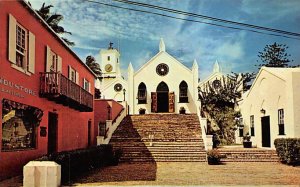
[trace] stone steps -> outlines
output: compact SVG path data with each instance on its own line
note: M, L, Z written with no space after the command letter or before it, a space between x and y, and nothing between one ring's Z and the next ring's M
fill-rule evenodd
M222 161L227 162L279 162L279 158L275 150L268 150L254 149L248 150L245 149L241 150L220 150L220 153L226 155L226 158L222 159Z
M170 161L175 162L206 161L206 153L204 149L204 144L201 135L201 129L197 115L193 114L184 115L176 114L151 114L147 115L134 115L125 117L113 135L110 143L113 145L114 149L123 149L123 155L120 161L123 162L154 162L152 161L165 162ZM149 139L149 135L153 135L153 139Z

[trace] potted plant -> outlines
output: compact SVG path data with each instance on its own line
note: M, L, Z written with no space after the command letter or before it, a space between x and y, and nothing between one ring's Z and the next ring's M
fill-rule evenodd
M185 114L186 112L185 108L184 107L180 107L179 113L181 114Z
M216 149L211 149L213 150L208 150L207 155L207 160L209 165L217 165L221 163L221 158L226 158L226 155L219 154L221 153Z
M142 108L139 109L139 114L145 114L146 109Z
M248 132L244 137L243 135L243 147L246 148L251 148L252 146L251 136L250 136Z

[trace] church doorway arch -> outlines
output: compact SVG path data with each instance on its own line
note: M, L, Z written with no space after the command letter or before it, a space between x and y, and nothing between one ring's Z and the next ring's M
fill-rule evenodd
M151 105L152 112L174 112L174 92L169 92L169 88L167 84L163 81L159 83L156 89L156 92L152 92L151 95L152 103L152 107Z

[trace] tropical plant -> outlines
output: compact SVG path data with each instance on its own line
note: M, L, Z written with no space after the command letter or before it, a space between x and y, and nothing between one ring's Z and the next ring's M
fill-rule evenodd
M284 44L277 44L275 41L274 44L266 45L261 53L260 51L258 55L258 56L260 59L260 60L262 63L258 65L259 67L263 66L270 67L287 67L290 65L287 63L294 61L289 59L291 55L285 52L288 48L288 46Z
M241 114L237 111L235 109L238 103L239 97L240 99L243 91L241 87L243 83L243 79L236 76L224 76L220 79L221 83L219 87L215 87L209 82L205 84L203 88L199 88L198 92L199 94L199 98L201 101L201 115L205 117L210 125L208 129L208 134L216 133L218 136L221 144L230 144L234 143L235 139L235 131L238 123L235 119Z
M243 91L246 91L250 89L252 84L251 84L253 79L254 79L256 75L257 74L253 72L249 73L250 72L242 73L236 73L232 72L231 75L227 75L233 80L237 80L242 79L242 85Z
M54 13L56 14L51 14L49 9L53 7L53 5L48 5L46 6L44 2L42 6L39 10L36 10L36 11L50 27L58 34L69 34L71 35L72 33L67 31L61 26L58 25L60 21L64 20L63 19L63 16L60 14ZM75 43L63 37L60 37L70 46L74 46L75 44Z
M98 77L99 79L102 74L102 72L99 64L98 64L93 56L90 55L86 57L86 65L97 75L97 79ZM100 99L101 97L101 91L97 88L95 88L95 99Z
M99 64L98 64L93 56L90 55L86 57L86 65L99 77L102 75L102 71Z

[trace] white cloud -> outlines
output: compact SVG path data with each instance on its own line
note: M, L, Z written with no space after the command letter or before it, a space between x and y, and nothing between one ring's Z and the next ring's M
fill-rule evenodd
M269 20L273 21L292 14L299 14L299 10L300 2L299 0L290 0L286 1L280 0L271 0L273 1L267 0L258 0L260 1L254 0L242 0L242 5L241 10L247 13L257 17L263 17L265 21Z
M217 56L225 57L226 59L237 60L235 59L240 59L244 56L244 52L242 43L238 42L226 42L224 43L218 47L217 47L215 52Z

